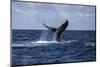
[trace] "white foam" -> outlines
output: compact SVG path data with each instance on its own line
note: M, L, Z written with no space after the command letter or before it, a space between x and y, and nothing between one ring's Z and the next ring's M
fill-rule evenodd
M34 42L34 41L30 43L58 43L60 42L54 41L38 41Z
M95 46L95 42L86 42L85 45L88 46Z
M31 43L58 43L56 44L66 43L77 42L79 41L75 40L71 40L58 42L59 41L45 41L39 40L41 41L35 41L37 42L32 41Z
M76 40L67 40L69 41L65 41L65 43L77 42L79 41Z
M62 44L66 43L77 42L77 40L72 40L57 42L59 41L43 41L39 40L41 41L34 41L22 43L13 43L13 45L11 46L16 47L25 47L23 46L30 47L37 46L41 46L46 45L44 46L48 45L53 44L51 43L56 44Z

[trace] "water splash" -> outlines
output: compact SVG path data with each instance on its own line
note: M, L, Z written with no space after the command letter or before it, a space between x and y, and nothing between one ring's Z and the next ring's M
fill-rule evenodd
M45 41L40 40L35 42L34 41L30 43L55 43L59 44L66 43L78 42L77 40L71 40L58 42L59 41L51 41L43 40Z
M43 30L40 37L40 41L47 41L48 31L44 30Z

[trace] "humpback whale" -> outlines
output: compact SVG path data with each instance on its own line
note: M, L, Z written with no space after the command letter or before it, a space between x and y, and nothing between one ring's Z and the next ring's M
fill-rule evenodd
M62 33L64 32L68 25L68 20L66 18L66 20L60 27L56 28L55 28L48 26L44 23L42 24L51 31L54 32L53 39L54 40L60 42L61 41L60 38Z

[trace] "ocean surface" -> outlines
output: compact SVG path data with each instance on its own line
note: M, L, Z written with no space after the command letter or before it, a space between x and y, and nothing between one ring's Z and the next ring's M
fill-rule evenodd
M61 42L52 41L53 35L53 33L47 30L12 30L12 65L20 66L21 65L32 65L49 64L64 63L81 62L96 61L96 31L84 31L72 30L68 30L64 32L63 33L61 37Z

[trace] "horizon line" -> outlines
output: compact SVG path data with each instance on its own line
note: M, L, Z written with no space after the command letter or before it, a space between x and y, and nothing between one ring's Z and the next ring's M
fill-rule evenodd
M48 30L46 29L10 29L13 30ZM93 30L89 30L91 31L96 31L96 29ZM84 29L85 30L89 31L88 29ZM69 30L71 30L72 29L70 29L66 29ZM72 30L75 30L73 28ZM75 29L76 30L77 30L79 29ZM79 31L80 31L81 30L79 30ZM83 29L82 29L82 30L83 30Z

